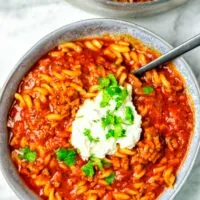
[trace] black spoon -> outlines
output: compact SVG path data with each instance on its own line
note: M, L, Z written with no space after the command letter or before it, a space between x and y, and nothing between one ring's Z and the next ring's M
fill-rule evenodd
M188 40L182 44L175 48L171 50L167 53L156 59L134 72L134 75L139 76L144 73L163 64L176 58L193 49L199 46L200 46L200 34L199 34L194 37Z

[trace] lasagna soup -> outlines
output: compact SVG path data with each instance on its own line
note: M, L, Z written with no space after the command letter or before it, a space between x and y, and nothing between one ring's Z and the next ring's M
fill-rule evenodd
M16 166L19 173L27 185L42 199L59 200L156 200L165 188L172 188L176 181L177 171L184 159L193 129L194 117L191 103L186 91L183 79L171 63L150 71L138 78L133 75L134 71L160 56L160 53L129 35L105 35L100 37L85 38L63 43L49 52L35 64L21 82L15 95L14 101L8 117L8 127L10 135L9 143L11 152L11 157Z

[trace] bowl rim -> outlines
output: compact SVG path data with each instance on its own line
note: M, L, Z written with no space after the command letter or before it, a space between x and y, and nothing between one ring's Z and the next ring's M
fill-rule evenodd
M124 7L129 6L129 7L132 6L130 7L144 6L144 5L146 6L159 4L166 3L166 1L171 2L169 1L173 1L171 0L150 0L146 2L115 2L111 0L98 0L99 2L108 4L109 5L117 6L121 7L126 6Z
M120 25L131 27L131 29L136 29L149 35L157 39L165 46L170 49L174 48L170 44L157 34L142 26L135 23L128 22L128 21L110 18L95 18L91 19L82 20L72 23L63 26L51 32L43 37L28 50L15 65L9 74L1 89L0 94L0 111L4 104L2 104L2 99L4 98L4 94L7 89L7 86L16 72L21 63L29 56L33 53L32 51L38 47L43 42L49 42L52 37L57 37L55 36L64 30L67 31L67 29L71 27L76 27L76 28L82 24L87 23L96 22L96 23L100 22L105 23L103 22L116 23L120 23ZM2 161L2 156L4 156L2 149L2 147L0 147L0 169L5 180L10 187L20 199L32 199L29 194L28 194L24 192L23 193L22 195L20 191L24 190L24 188L20 187L17 190L18 184L14 184L12 183L13 177L9 174L6 172L5 167ZM195 162L199 151L200 145L200 133L196 133L198 137L197 139L198 141L197 145L193 147L191 141L189 145L187 152L192 148L194 148L195 149L193 158L190 163L190 164L187 168L187 172L185 172L183 179L182 177L182 182L179 183L176 189L173 194L171 194L169 199L172 200L177 194L182 187L189 175L190 174ZM191 77L194 84L198 99L200 99L200 90L199 85L195 76L189 65L187 63L182 57L177 58L187 70L189 72L189 76ZM35 194L32 190L28 188L28 193L31 193L31 196L34 198ZM183 159L183 162L180 167L179 171L185 161ZM0 132L0 139L2 136L2 132ZM167 190L165 190L161 193L163 194ZM26 188L27 187L26 183L24 183ZM0 144L4 144L1 141ZM0 115L0 120L1 118L1 113ZM187 155L187 153L185 157L189 156ZM41 198L39 197L37 196L37 198ZM193 139L193 137L190 138ZM194 127L196 126L195 124Z
M85 4L84 3L83 5L81 0L73 0L75 1L71 1L67 2L69 3L73 6L91 13L101 15L99 16L106 17L121 17L121 19L127 19L127 17L136 18L142 18L150 16L155 16L159 14L160 13L164 13L168 11L176 8L187 3L189 1L187 0L156 0L148 2L135 2L131 3L123 2L114 2L111 0L87 0Z

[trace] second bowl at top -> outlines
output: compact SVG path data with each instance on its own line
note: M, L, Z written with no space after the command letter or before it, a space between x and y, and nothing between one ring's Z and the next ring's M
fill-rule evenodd
M83 2L82 0L74 0L68 2L72 4L88 11L95 12L105 15L110 16L119 16L124 17L128 16L137 17L141 17L153 15L166 11L181 5L189 1L187 0L150 0L146 2L135 2L131 3L121 2L117 2L113 0L88 0Z

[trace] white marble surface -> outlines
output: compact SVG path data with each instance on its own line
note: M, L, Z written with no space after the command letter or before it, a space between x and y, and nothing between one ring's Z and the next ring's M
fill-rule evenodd
M63 0L0 0L0 87L2 86L8 75L13 68L15 64L24 53L35 43L42 37L48 33L66 24L84 19L96 17L102 17L89 13L85 12L73 7ZM188 0L187 4L169 12L157 16L139 19L127 19L130 21L141 25L155 32L164 38L173 45L176 45L182 42L188 38L200 32L200 0ZM200 200L200 155L199 155L191 174L183 187L175 199L176 200ZM185 57L195 73L200 83L200 48L199 48L186 55ZM0 200L16 200L18 199L9 187L0 173Z

